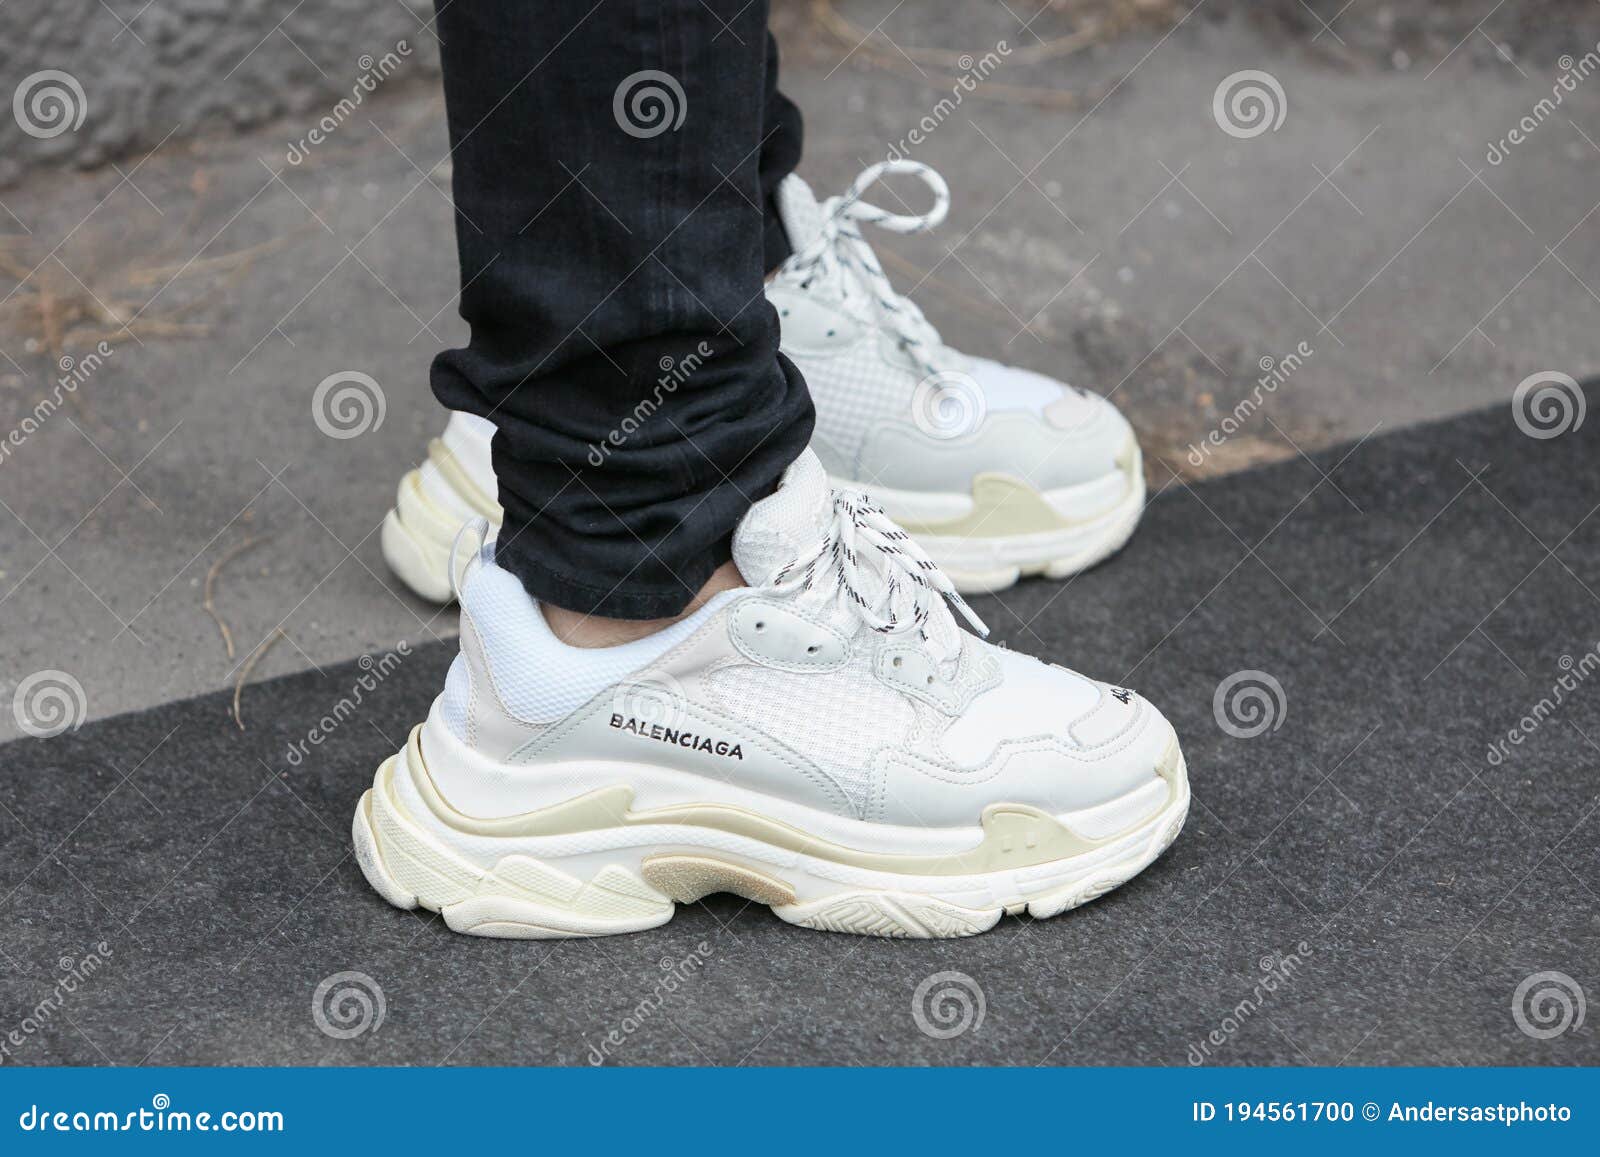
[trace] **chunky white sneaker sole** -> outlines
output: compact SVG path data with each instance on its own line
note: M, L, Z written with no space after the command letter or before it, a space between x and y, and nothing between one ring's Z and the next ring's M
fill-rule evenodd
M470 519L482 516L497 529L502 515L497 502L469 479L440 439L429 443L429 477L420 469L408 470L399 484L395 506L384 518L380 539L382 554L389 567L415 595L435 603L448 603L454 599L449 573L451 551L461 527Z
M637 932L666 923L680 904L722 891L769 905L782 920L811 928L892 937L941 938L973 935L993 927L1004 913L1046 918L1093 900L1135 876L1173 842L1186 818L1190 796L1184 760L1174 736L1147 783L1119 800L1058 817L1024 805L991 804L971 829L915 829L845 819L663 767L617 763L494 769L527 783L533 770L542 790L571 794L532 812L488 821L463 816L442 799L422 755L420 726L402 751L384 762L353 816L353 836L359 863L372 886L396 908L437 910L457 932L508 938L541 939ZM697 789L704 801L633 810L636 797L693 799ZM462 744L444 741L444 758L487 764Z

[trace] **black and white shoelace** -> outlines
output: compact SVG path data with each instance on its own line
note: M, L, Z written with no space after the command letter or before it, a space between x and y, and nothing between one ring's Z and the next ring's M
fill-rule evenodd
M781 594L809 590L825 579L834 581L864 624L878 633L891 634L927 627L935 599L942 597L981 636L987 637L988 629L961 597L951 581L915 541L862 492L832 491L832 513L819 549L785 564L775 575L772 586Z
M948 185L929 165L909 160L877 162L861 172L844 194L821 202L821 223L817 237L787 260L783 272L807 289L815 281L833 282L837 269L854 271L880 321L897 337L901 347L932 371L940 369L944 346L938 333L916 305L895 292L872 249L858 227L864 223L902 234L919 233L942 223L949 208ZM918 176L934 195L934 206L925 214L894 214L861 199L865 190L887 173ZM849 298L849 279L838 278L839 293Z

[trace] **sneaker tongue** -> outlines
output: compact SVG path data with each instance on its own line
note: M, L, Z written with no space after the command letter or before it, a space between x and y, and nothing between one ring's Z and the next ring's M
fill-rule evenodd
M822 228L822 213L820 205L809 185L797 175L791 173L778 186L774 195L778 215L792 249L799 251L815 240Z
M783 566L814 553L829 530L833 508L830 481L817 455L808 447L786 471L776 492L751 507L735 531L732 543L733 559L747 583L754 587L768 586ZM948 607L935 595L925 633L941 658L950 663L960 654L962 633ZM883 570L870 554L859 554L864 566L855 576L862 588L857 592L874 604L883 589ZM850 614L843 600L839 603L841 614Z
M817 455L808 447L787 469L775 493L750 507L735 531L732 543L733 559L746 581L753 586L766 586L782 566L815 549L826 531L832 508L828 477Z

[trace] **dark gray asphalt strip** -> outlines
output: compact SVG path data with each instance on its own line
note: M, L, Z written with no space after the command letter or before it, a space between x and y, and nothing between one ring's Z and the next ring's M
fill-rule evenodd
M654 933L590 942L512 943L455 936L427 916L393 910L369 891L348 851L353 803L435 694L452 655L437 645L406 656L322 742L293 763L288 753L368 673L356 663L277 679L245 690L246 732L234 728L223 692L0 747L0 1045L4 1063L586 1063L999 1063L1600 1063L1600 1017L1546 1040L1520 1029L1512 998L1528 977L1558 971L1600 998L1600 671L1600 515L1600 416L1556 439L1531 438L1500 408L1200 485L1168 485L1122 556L1067 585L1031 582L974 606L1008 644L1140 689L1169 713L1185 745L1196 799L1186 831L1162 860L1122 890L1054 921L1014 921L967 942L896 943L796 930L743 900L713 896ZM1249 739L1226 733L1212 710L1218 684L1245 670L1269 674L1284 691L1277 728ZM318 983L343 972L362 973L382 992L382 1023L349 1040L326 1034L311 1011ZM963 973L981 994L982 1022L947 1040L923 1032L912 1006L920 984L943 972ZM1565 675L1561 702L1531 717ZM1525 739L1488 754L1515 727Z

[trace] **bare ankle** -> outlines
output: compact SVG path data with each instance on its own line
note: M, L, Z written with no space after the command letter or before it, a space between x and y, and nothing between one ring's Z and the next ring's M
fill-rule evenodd
M747 585L734 563L730 561L717 568L683 612L673 617L649 620L625 620L571 611L545 603L540 604L546 622L555 636L565 645L581 648L604 648L622 645L651 635L691 615L716 594Z

